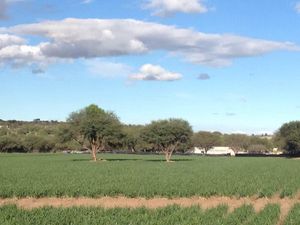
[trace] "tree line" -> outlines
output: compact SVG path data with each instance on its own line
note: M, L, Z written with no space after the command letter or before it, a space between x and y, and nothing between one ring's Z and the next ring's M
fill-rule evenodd
M300 145L300 122L293 122L285 124L280 128L272 138L260 136L239 134L223 134L219 132L208 132L204 131L194 132L187 121L180 119L170 119L154 121L146 125L132 125L122 124L116 115L112 112L103 110L96 105L90 105L80 110L71 113L65 122L35 120L31 122L14 121L0 121L0 152L53 152L67 150L89 150L92 154L93 160L97 160L96 152L119 149L134 152L163 152L167 161L171 161L171 154L175 151L185 152L195 146L207 150L215 146L226 146L230 147L235 151L244 151L256 153L263 152L268 152L277 147L293 154L299 153Z

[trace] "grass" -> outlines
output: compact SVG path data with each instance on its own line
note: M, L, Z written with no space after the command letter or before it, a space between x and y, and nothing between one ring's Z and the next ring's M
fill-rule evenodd
M278 220L279 220L280 214L280 206L277 204L268 204L263 210L253 217L245 224L248 225L275 225Z
M100 196L111 196L122 195L130 197L142 196L147 197L161 196L166 197L212 196L216 195L225 196L270 196L276 193L281 193L281 197L294 195L300 187L300 178L298 174L300 170L300 161L281 158L224 158L188 156L174 156L175 163L165 163L162 156L147 156L106 154L102 156L108 161L94 163L90 161L90 155L37 154L0 154L0 197L4 198L13 197L34 197L53 196L57 197L66 196L74 197L81 196L95 197Z
M287 217L285 222L284 225L299 225L300 223L300 205L299 203L295 205L292 209Z
M2 225L17 225L21 224L28 225L45 225L49 224L54 225L73 225L77 224L84 225L121 225L125 224L136 225L236 225L240 224L249 225L255 224L256 225L274 225L278 221L279 215L279 205L267 205L264 210L257 214L253 210L252 206L245 205L237 209L233 212L229 214L227 206L219 206L215 208L207 210L203 210L199 207L181 208L177 206L172 206L153 210L141 208L135 209L122 209L118 208L114 209L92 208L52 208L48 207L44 208L34 209L30 211L19 209L13 205L0 207L0 220Z

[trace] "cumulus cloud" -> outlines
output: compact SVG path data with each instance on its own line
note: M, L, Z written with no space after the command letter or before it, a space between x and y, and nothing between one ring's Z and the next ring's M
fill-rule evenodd
M154 81L172 81L179 80L183 77L182 76L180 73L176 73L168 71L160 66L159 65L145 64L140 68L139 73L132 75L129 76L130 79L135 80Z
M42 53L39 46L34 46L26 45L26 40L17 36L13 35L5 34L0 34L0 66L10 66L14 68L17 68L25 66L29 66L35 64L43 64L47 61L50 61Z
M21 45L25 43L26 41L26 40L20 37L14 35L4 34L0 34L0 49L2 49L9 46L16 45Z
M146 9L150 9L153 10L153 15L162 16L168 16L178 12L185 13L204 13L208 11L207 7L203 4L202 0L149 0L145 6Z
M211 34L203 33L190 29L183 29L172 26L165 25L128 19L110 19L106 20L94 19L71 19L73 18L56 21L47 21L31 24L23 24L11 27L4 27L0 28L0 64L9 64L16 66L38 64L46 64L65 59L70 60L81 58L90 59L111 56L115 56L145 54L154 51L163 51L171 55L184 58L186 60L193 63L211 66L225 66L231 64L234 59L244 57L251 57L268 53L274 51L285 50L290 51L299 50L299 47L292 43L271 41L227 34ZM39 37L43 42L31 45L25 40L26 36L30 37L35 36Z
M20 37L14 35L4 34L0 34L0 67L10 67L16 69L24 67L34 68L30 70L35 74L40 74L45 72L47 65L55 62L62 61L58 59L45 56L41 51L42 43L36 46L28 45L26 40Z
M297 13L300 13L300 2L297 2L295 5L295 9Z
M97 60L88 60L86 63L86 65L90 73L96 76L98 76L106 78L112 78L125 77L129 76L132 72L132 68L129 66L125 64L120 63L112 62L96 59Z
M204 73L200 74L197 76L197 79L202 80L209 80L210 78L210 76L208 74Z
M39 64L43 65L44 64L48 61L50 61L50 59L46 58L41 52L39 47L24 45L11 45L13 46L8 46L1 49L0 50L0 65L4 65L9 66L16 68L33 65L35 64Z
M7 31L18 35L36 35L48 39L48 42L39 45L41 53L47 57L66 58L92 58L110 56L116 56L134 54L142 54L157 50L162 50L174 55L181 56L193 63L214 66L225 66L230 64L235 58L256 56L279 50L300 50L297 46L288 42L278 42L252 38L228 34L208 34L189 29L182 29L171 26L128 19L113 19L109 20L91 19L67 19L59 21L48 21L32 24L27 24L6 28Z

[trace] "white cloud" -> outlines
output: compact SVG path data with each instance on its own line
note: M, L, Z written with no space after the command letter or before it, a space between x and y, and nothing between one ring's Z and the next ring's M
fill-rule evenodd
M17 45L21 45L25 43L26 41L24 39L14 35L4 34L0 34L0 49L4 48L8 46Z
M139 73L132 75L129 78L133 80L155 81L172 81L179 80L183 77L182 76L180 73L176 73L168 71L160 66L159 65L145 64L140 68Z
M182 29L171 26L128 19L110 19L106 20L94 19L67 19L58 21L48 21L32 24L24 24L5 28L0 28L0 40L7 40L7 37L13 38L17 43L12 42L7 44L6 49L1 49L0 54L0 63L11 61L20 61L25 65L35 63L45 63L54 62L60 59L69 59L84 58L89 59L110 56L116 56L138 54L144 54L153 51L164 51L169 54L182 57L191 63L213 66L225 66L231 64L234 59L244 57L251 57L268 53L274 51L284 50L291 51L299 50L299 47L289 42L280 42L258 39L228 34L208 34L189 29ZM32 46L24 44L25 41L15 35L26 37L26 35L41 37L45 42Z
M168 16L173 14L177 12L186 13L204 13L208 11L207 7L203 4L202 0L151 0L146 4L145 8L153 10L153 15L162 16Z
M14 68L25 67L23 66L39 65L43 65L47 63L51 59L46 58L41 52L39 47L24 45L12 45L0 49L0 65L3 66L10 66Z
M37 46L32 46L26 45L26 41L23 39L19 37L12 35L4 34L0 34L0 65L3 66L10 66L14 68L31 65L35 63L39 63L43 64L48 60L43 55L40 50L41 49Z
M297 13L300 13L300 2L297 2L295 5L295 9Z
M96 76L98 76L106 78L112 78L125 77L129 76L132 72L132 68L129 66L125 64L113 62L105 61L98 59L94 60L88 60L86 63L86 65L90 73Z

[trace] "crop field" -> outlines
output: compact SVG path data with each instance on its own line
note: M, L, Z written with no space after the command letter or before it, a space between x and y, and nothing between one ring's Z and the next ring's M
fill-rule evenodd
M248 196L269 197L276 194L282 197L295 195L300 188L300 161L282 158L232 158L226 157L222 158L190 156L174 156L175 163L165 163L162 156L151 156L104 154L105 162L90 163L90 155L37 154L0 154L0 198L21 197L74 197L83 196L90 197L113 196L142 197L150 198L159 196L168 198L179 197L202 196L206 197L213 196L233 196L237 197Z
M300 178L298 174L300 170L300 161L286 158L241 158L219 157L183 156L174 156L174 163L166 163L161 155L134 155L106 154L100 155L106 160L99 162L90 162L90 155L46 154L0 154L0 217L1 225L21 224L30 225L55 224L59 225L76 224L153 225L233 225L237 224L250 225L295 225L300 224L300 201L298 193L300 186Z
M99 225L106 224L123 225L127 224L134 225L205 225L237 225L241 224L248 225L273 225L277 223L279 219L280 207L274 203L273 205L267 205L263 210L258 213L255 212L252 206L246 205L236 209L232 212L228 212L228 207L222 205L212 209L204 210L198 207L182 208L177 206L173 206L151 210L143 208L133 209L124 209L118 208L114 209L92 208L69 208L65 209L61 208L41 208L28 211L19 209L15 206L11 205L0 207L0 220L2 225L16 225L20 224L37 225L44 225L48 224L55 225L67 225L71 224L90 225ZM290 222L286 224L296 224Z
M300 204L296 204L292 209L286 219L285 225L293 225L300 224Z

